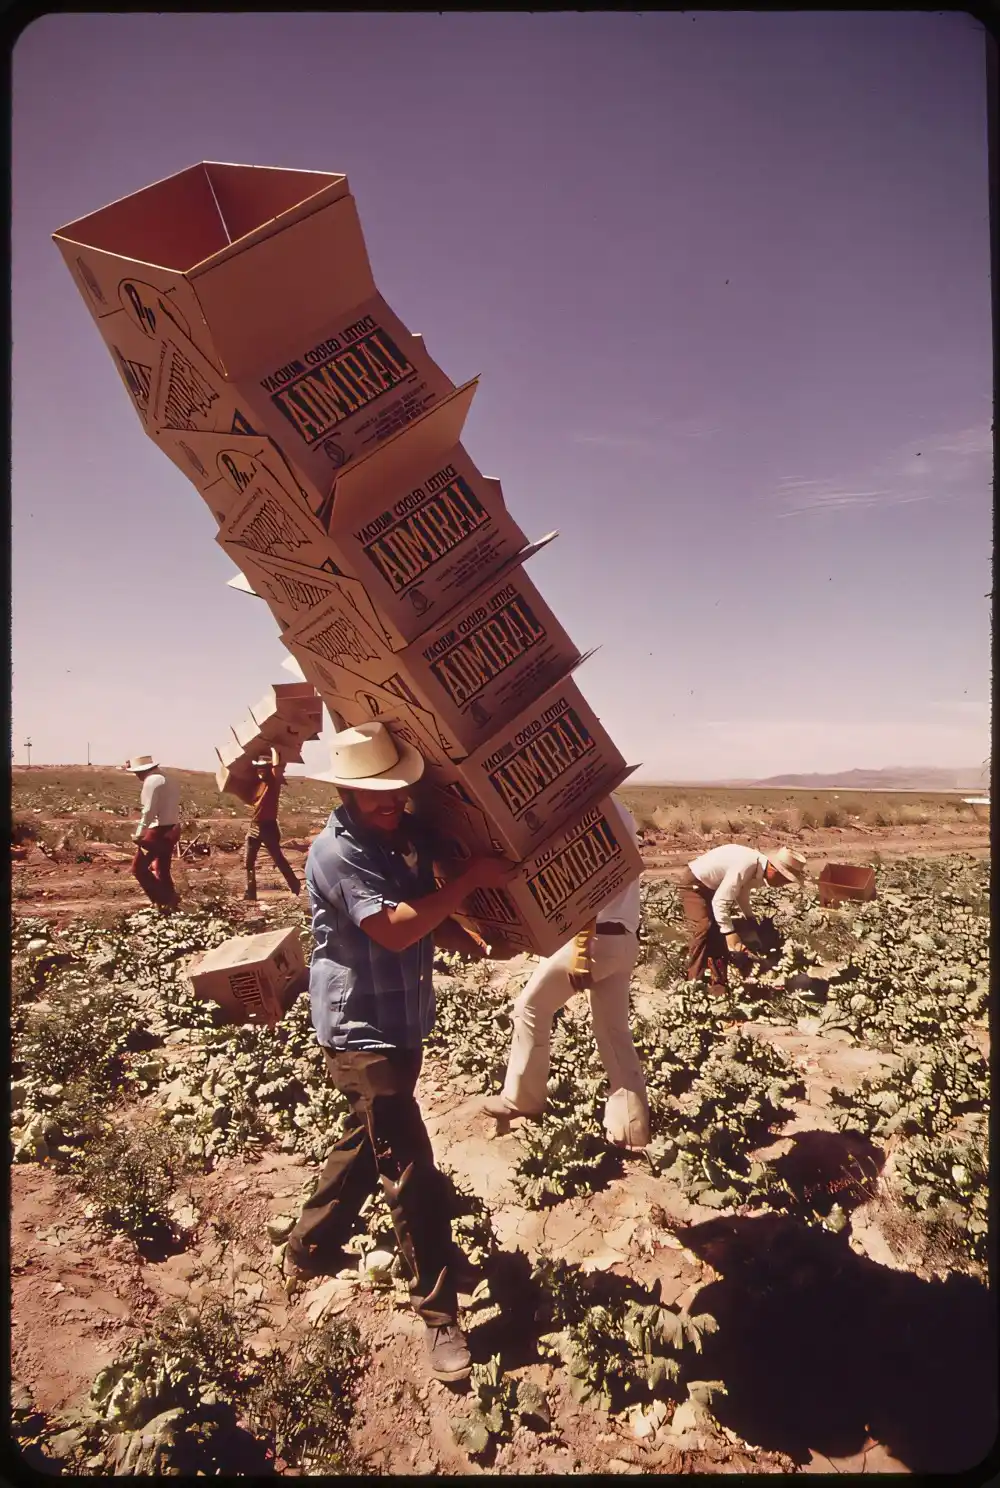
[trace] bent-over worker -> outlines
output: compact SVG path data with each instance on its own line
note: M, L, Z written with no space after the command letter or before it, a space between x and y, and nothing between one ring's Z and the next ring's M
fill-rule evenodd
M473 858L455 881L437 888L433 833L406 810L411 790L424 772L424 760L416 750L395 740L384 724L373 722L338 733L333 746L334 771L323 778L338 786L342 801L310 848L305 869L315 943L309 981L312 1020L330 1078L350 1103L345 1132L332 1148L316 1188L289 1237L283 1264L289 1280L336 1270L345 1263L338 1255L367 1196L382 1182L399 1246L410 1273L411 1304L424 1322L430 1366L438 1378L453 1382L469 1377L470 1356L458 1322L457 1281L464 1260L451 1235L450 1185L435 1165L431 1143L414 1094L422 1060L422 1042L434 1026L433 932L455 913L474 889L503 887L518 869L500 858Z
M722 993L728 985L728 965L731 957L746 953L746 948L733 924L734 913L738 910L752 926L757 923L751 911L749 894L765 885L778 888L802 882L806 871L806 858L787 847L766 854L732 842L710 850L690 863L677 886L689 937L688 981L700 980L708 970L710 990Z
M138 846L130 868L151 902L162 910L176 909L180 901L171 876L171 859L180 835L179 818L179 788L176 782L165 774L151 755L138 755L127 761L123 768L135 774L142 783L140 802L141 817L133 838Z
M301 891L302 886L282 850L278 816L280 794L285 781L285 766L277 749L273 749L271 758L263 757L253 761L258 783L252 802L252 815L245 842L245 863L247 883L244 899L250 901L257 899L256 863L260 848L264 846L281 874L290 892L297 896Z
M630 1149L643 1149L650 1141L649 1110L644 1075L629 1029L630 979L637 960L640 917L640 893L638 876L616 899L602 907L586 949L590 970L582 976L575 971L576 941L571 941L540 963L514 1005L512 1042L502 1094L485 1100L483 1110L499 1122L520 1115L541 1115L546 1104L552 1028L555 1014L577 991L588 990L595 1037L610 1089L604 1112L604 1128L615 1145ZM636 828L632 816L615 798L611 799L636 842Z

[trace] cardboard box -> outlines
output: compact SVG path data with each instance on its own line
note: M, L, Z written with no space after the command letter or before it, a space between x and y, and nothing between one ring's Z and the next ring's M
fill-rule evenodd
M177 428L178 409L188 405L189 428L228 430L212 400L190 390L209 383L204 366L227 378L235 409L248 416L249 426L274 438L306 484L325 494L337 469L385 439L454 388L451 382L376 292L355 204L345 176L203 162L67 225L53 235L108 346L116 315L130 319L144 336L166 348L159 371L153 366L152 426ZM178 350L196 377L174 363Z
M614 792L637 766L628 766L573 680L564 678L456 767L458 778L489 819L493 835L516 861L524 858L586 804Z
M452 779L451 761L464 755L457 741L442 728L440 720L418 701L399 673L390 675L383 686L372 684L359 674L318 659L303 650L300 669L320 694L336 731L377 719L387 725L392 733L419 750L429 765L441 768L447 781Z
M818 883L820 905L835 905L843 901L867 901L876 898L876 877L874 869L869 866L863 866L828 863L820 872Z
M315 511L309 495L300 485L275 442L252 432L215 432L165 429L156 433L157 442L195 486L219 526L224 523L235 502L250 485L260 478L280 492L292 513L304 510L322 526L329 514L320 501Z
M332 664L381 689L392 679L398 679L397 691L435 716L441 728L456 740L463 754L476 750L583 658L522 569L516 566L491 585L482 589L406 648L394 654L341 599L332 599L283 632L281 641L294 655L329 707L334 708L319 681L309 674L309 661Z
M245 804L252 805L258 783L253 771L245 757L241 755L232 765L225 765L220 761L215 777L220 793L231 794Z
M385 647L389 647L391 639L364 586L356 579L328 568L316 568L255 553L243 552L239 558L255 595L266 602L280 629L285 629L325 602L338 596L360 615L368 627L380 636Z
M479 588L527 547L527 538L506 509L499 481L482 475L459 442L477 384L472 380L376 448L352 462L337 476L333 489L328 528L338 567L362 580L396 648L404 647Z
M260 934L234 937L208 952L188 969L188 979L196 996L216 1002L237 1022L258 1021L274 1027L306 985L307 975L299 932L292 927Z
M503 890L477 890L463 905L463 914L486 941L499 937L510 946L544 956L551 955L594 919L599 911L643 871L643 861L628 829L609 797L579 814L573 823L552 836L523 863L519 875Z
M288 327L307 335L315 319L317 300L346 310L375 292L364 242L346 175L204 162L153 183L60 229L53 236L103 337L108 338L111 317L122 312L149 340L156 340L164 325L175 325L225 377L236 376L264 357Z

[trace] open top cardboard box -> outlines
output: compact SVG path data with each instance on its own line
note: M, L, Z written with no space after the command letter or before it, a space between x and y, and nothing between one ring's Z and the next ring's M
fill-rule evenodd
M345 175L202 162L69 224L53 235L104 339L121 366L143 342L151 346L147 428L228 431L238 415L244 432L272 435L307 482L325 495L336 470L416 417L454 386L377 293L355 204ZM223 398L222 378L233 406Z
M397 653L389 650L355 611L338 598L331 599L282 633L282 643L291 651L332 712L339 711L320 674L310 673L310 662L328 663L374 686L393 690L432 714L465 754L478 748L583 658L519 565L475 593L419 639Z

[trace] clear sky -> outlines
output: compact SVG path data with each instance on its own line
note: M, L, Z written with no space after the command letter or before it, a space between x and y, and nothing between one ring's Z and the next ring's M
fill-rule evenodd
M178 767L214 768L213 746L283 671L276 623L262 602L225 587L234 570L196 491L146 436L50 233L81 215L203 159L348 173L381 294L455 382L482 374L463 442L531 538L558 527L561 536L528 570L580 649L601 646L578 681L641 779L719 778L890 765L977 765L989 751L991 367L984 32L967 14L877 13L51 14L29 26L14 50L13 301L14 748L30 735L34 762L111 761L149 750ZM306 764L326 768L326 746L312 745Z

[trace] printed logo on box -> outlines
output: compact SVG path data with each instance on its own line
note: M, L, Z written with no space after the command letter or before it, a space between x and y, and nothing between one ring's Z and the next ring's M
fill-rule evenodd
M515 820L529 812L532 804L582 759L596 750L596 742L576 712L565 699L561 699L519 732L516 736L482 762L482 769L494 790Z
M328 661L340 664L344 658L357 662L378 660L380 654L344 612L335 612L323 621L324 623L301 636L301 644Z
M237 410L233 416L230 433L248 435L255 435L257 431L252 427L244 415Z
M449 465L354 534L369 560L395 593L400 593L419 579L469 537L490 521L490 515L465 480Z
M471 918L509 925L517 925L519 917L513 902L503 890L482 888L473 892L466 901L466 911Z
M228 979L230 990L235 998L248 1010L263 1011L264 1004L256 971L237 971L230 974Z
M621 846L605 816L600 811L589 813L570 841L544 855L544 864L526 879L527 887L547 920L555 919L563 912L565 905L610 862L621 855Z
M204 420L213 402L218 401L219 393L196 369L188 357L171 343L164 343L161 352L161 365L165 357L167 362L167 388L163 406L162 421L166 428L196 431L199 425L193 420L195 413Z
M79 275L93 299L104 307L107 303L101 286L91 270L82 257L77 257L75 261Z
M138 280L126 279L119 284L119 299L130 319L150 340L157 336L157 310L167 317L182 332L186 339L191 340L190 325L175 305L166 303L160 292L153 286Z
M416 374L416 370L385 329L370 314L344 330L340 338L332 337L260 381L271 402L311 449L320 444L345 421Z
M284 547L294 551L309 544L310 539L282 504L264 494L249 507L250 515L243 526L238 525L247 508L237 516L230 528L233 541L254 551L267 555L274 554L276 549Z
M547 637L547 632L515 585L508 585L493 595L487 604L479 607L421 653L435 678L457 706L464 707L495 680L499 675Z
M124 357L117 347L112 346L112 350L118 363L122 375L133 400L144 418L147 413L151 388L152 372L151 366L130 360Z

